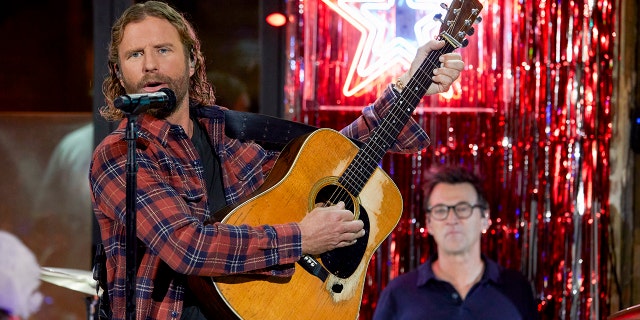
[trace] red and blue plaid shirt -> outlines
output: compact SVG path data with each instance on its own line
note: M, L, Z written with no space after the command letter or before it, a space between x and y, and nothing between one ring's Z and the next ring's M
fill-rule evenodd
M212 214L208 208L202 165L195 147L183 128L147 115L138 117L137 164L137 236L142 250L138 251L139 264L136 282L136 319L176 319L181 316L187 275L213 276L233 273L260 272L278 276L290 276L294 271L294 264L301 256L301 234L297 223L266 226L236 226L218 223L203 224ZM107 275L109 296L114 319L124 319L126 314L126 251L125 247L127 143L125 139L126 118L116 130L106 137L94 151L90 172L93 208L99 224L107 258ZM205 127L220 161L226 203L232 204L256 190L262 183L275 162L279 152L268 151L255 143L238 141L224 135L224 112L218 107L197 108L197 119ZM375 103L363 109L363 114L340 132L346 136L363 141L368 139L370 131L377 126L381 118L390 107L397 94L390 86ZM411 120L400 134L397 142L390 151L398 152L417 152L428 145L430 139L415 121ZM278 264L285 267L267 269Z

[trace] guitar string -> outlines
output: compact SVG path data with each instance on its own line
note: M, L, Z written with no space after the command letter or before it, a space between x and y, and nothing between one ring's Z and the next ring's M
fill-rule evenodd
M354 174L351 180L347 174L343 184L353 187L354 183L362 188L371 177L379 162L392 144L395 142L399 133L411 116L413 112L422 99L432 83L433 72L440 64L439 59L441 55L453 51L458 48L445 39L445 46L438 50L432 51L416 72L387 113L386 117L382 121L381 126L376 130L371 133L370 141L365 146L356 156L345 172L346 174L350 170L361 172L362 167L357 167L358 163L354 163L359 157L369 161L363 163L369 163L371 172L365 176ZM345 208L352 207L355 213L355 205L349 191L338 186L333 192L328 201L322 205L326 206L334 204L344 198ZM448 26L447 32L449 33L454 30L460 15L455 15L453 23ZM399 128L395 125L396 121L401 121L402 127ZM377 155L375 150L380 150L383 154ZM381 146L376 138L381 137ZM374 158L371 153L378 156ZM392 133L387 131L393 129ZM453 38L457 38L454 33ZM385 128L390 125L391 128ZM445 19L449 18L448 14ZM413 99L413 103L409 100ZM354 190L359 192L362 190Z
M407 110L402 110L409 99L404 98L405 95L417 100L418 104L422 97L409 89L412 88L416 91L426 91L425 87L430 86L432 82L428 72L434 70L440 64L435 62L439 59L440 53L443 49L431 52L430 57L418 69L403 91L397 99L394 104L388 111L386 117L382 120L382 125L372 132L370 140L356 156L358 159L358 155L366 161L363 162L371 164L373 171L378 165L379 160L371 155L375 150L373 146L377 147L376 149L386 152L388 148L386 144L392 144L398 136L390 133L386 127L390 124L397 122L401 116L408 117L412 113L416 106L409 105ZM349 192L341 188L337 188L330 197L328 202L324 204L326 206L334 204L341 200L345 201L345 207L355 207ZM343 184L351 186L356 185L364 185L369 179L371 175L366 176L354 174L351 180L347 174ZM345 172L352 170L357 172L361 172L362 167L357 163L352 163ZM387 138L382 137L383 145L378 142L377 137L386 134ZM405 126L406 122L400 129Z
M406 116L407 121L411 114L426 92L432 82L431 77L433 70L439 65L433 60L439 60L442 51L447 52L451 52L457 48L447 41L444 48L437 50L435 56L432 51L428 59L420 66L416 72L418 75L410 80L405 89L413 88L416 92L420 92L421 94L414 93L414 91L409 91L409 97L415 99L415 103L411 103L405 113L398 109L400 115ZM397 137L400 129L396 132L392 133L387 132L384 124L392 123L388 121L384 122L383 120L383 124L377 132L373 132L371 138L375 141L371 141L378 149L383 151L383 154L378 157L380 160L388 148L387 147L386 143L393 143ZM405 120L403 119L398 119L398 115L394 112L393 108L400 109L402 104L407 101L401 93L399 101L394 102L394 106L388 112L392 120ZM352 199L340 188L338 194L334 193L330 198L330 203L334 203L342 198ZM368 143L359 155L362 154L362 157L368 157L369 163L375 162L376 167L379 160L374 159L370 156L370 152L366 150L372 144ZM461 14L454 14L455 17L452 24L448 24L447 32L451 34L456 27ZM360 180L355 181L363 186L370 178L370 174L363 178L366 180L358 179L362 177L356 175L355 178ZM383 139L384 145L379 145L376 139L379 135L387 134L387 139ZM474 21L469 19L473 16L473 11L472 9L471 14L464 23ZM421 71L427 67L432 68L426 72ZM465 5L461 2L461 7L457 9L459 10ZM448 21L449 15L444 19ZM345 180L345 182L352 182L354 181ZM370 169L375 170L375 166ZM352 202L351 206L356 206ZM456 36L454 33L453 35L454 39ZM347 170L352 167L351 164ZM455 8L454 11L448 11L455 13ZM410 84L414 81L414 85Z
M377 128L382 130L374 130L371 135L371 139L375 139L379 135L387 134L387 143L394 143L400 130L404 127L415 109L422 99L428 88L432 83L432 78L433 71L437 66L436 62L443 53L454 51L457 47L453 46L449 41L445 41L445 46L441 49L436 51L432 51L418 69L414 75L410 80L405 89L400 95L399 100L394 102L387 114L394 121L387 121L385 116L381 121L381 126ZM325 206L336 202L340 199L345 197L350 200L345 201L345 207L348 208L348 204L353 207L353 212L355 212L355 203L352 202L349 192L344 190L338 186L337 191L334 190L328 201L323 204ZM379 160L371 161L373 166L371 168L372 172L365 179L356 181L361 184L362 188L372 175L387 150L386 144L382 146L378 145L376 140L372 142L380 150L382 150L382 154L378 155ZM356 156L349 165L343 176L355 167L354 163L358 157L367 157L373 160L366 148L372 149L371 143L367 143L363 149L356 154ZM316 268L310 261L314 262L318 265L316 259L308 255L304 255L310 260L302 259L298 262L307 268L307 270ZM386 132L385 125L392 125L397 120L402 120L403 126L397 129L397 132L393 133ZM465 25L469 21L473 22L477 18L472 15L477 15L483 7L471 9L471 19L465 21ZM448 27L449 36L455 28L457 21ZM401 104L409 102L409 107L403 112ZM408 98L413 98L416 103L410 103ZM455 14L456 20L461 16L459 14ZM347 177L344 183L351 183ZM447 20L451 11L449 11L445 20ZM432 68L424 72L423 68ZM396 114L394 109L399 109ZM464 6L463 2L459 10ZM358 167L352 170L358 171ZM453 37L455 40L456 36L454 33ZM407 90L411 88L416 91ZM404 118L397 118L402 115ZM468 33L468 29L463 32ZM356 190L358 193L362 190ZM421 94L416 93L421 91ZM322 269L326 270L323 266Z
M426 69L431 68L431 74L436 67L436 63L431 60L436 60L440 55L436 53L442 50L432 52L418 69L408 84L417 89L425 90L422 84L424 81L431 85L431 80ZM325 207L332 205L344 198L345 208L353 207L352 212L356 211L355 204L352 200L349 192L338 186L329 199L321 205ZM349 179L347 173L351 170L360 171L354 162L359 157L370 157L368 149L373 149L368 142L363 149L356 154L356 158L354 158L345 171L342 176L347 177L343 184L353 185L354 179ZM399 119L395 112L394 108L399 110L401 114L403 113L398 104L399 101L404 101L402 92L397 101L394 101L393 105L388 111L386 116L390 116L395 121ZM385 120L386 117L382 119L382 125L373 131L371 138L375 138L379 132L386 133L385 125L390 122ZM418 97L406 87L403 91L407 90L406 95L419 101L422 97ZM299 263L308 267L313 268L306 259L301 259ZM354 180L364 186L364 182L370 178L370 175L365 181L356 176ZM305 254L310 260L315 261L315 258ZM407 111L410 112L416 107L414 106ZM374 166L378 165L378 161L375 161ZM435 53L437 57L432 57ZM375 167L371 168L375 171ZM374 140L374 145L377 143ZM379 148L381 146L375 145Z

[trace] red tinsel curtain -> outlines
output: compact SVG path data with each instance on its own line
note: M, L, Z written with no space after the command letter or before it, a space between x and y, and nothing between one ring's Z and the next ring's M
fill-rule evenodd
M390 279L415 267L426 260L433 248L426 234L420 189L423 171L435 164L464 164L485 177L492 214L492 226L484 237L483 248L487 255L507 267L519 269L532 281L543 319L599 319L608 316L609 224L609 146L611 138L611 101L615 35L615 2L602 0L546 1L483 0L482 22L476 25L467 47L460 50L468 67L449 93L423 99L413 118L423 124L433 144L419 155L386 155L381 166L395 181L405 199L403 217L394 232L380 247L370 263L360 315L362 319L370 319L381 290ZM285 88L287 116L291 119L323 127L340 128L354 119L363 105L370 103L395 77L408 67L417 46L437 36L440 22L431 18L445 11L438 2L429 1L299 0L287 2L289 23L287 32L289 61Z

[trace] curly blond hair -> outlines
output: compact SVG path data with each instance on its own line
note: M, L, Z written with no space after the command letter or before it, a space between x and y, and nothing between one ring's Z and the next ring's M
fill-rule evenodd
M190 77L189 92L190 104L213 105L215 101L213 90L207 79L204 60L200 42L192 26L183 15L165 3L157 1L150 1L142 3L135 4L128 8L116 22L112 28L108 57L109 76L103 81L102 88L105 98L106 105L101 108L100 113L106 120L121 120L124 116L123 112L114 106L113 101L119 96L126 94L125 90L120 83L118 76L117 65L119 61L118 48L123 38L124 30L129 23L138 22L149 16L165 19L177 29L182 43L185 49L185 54L189 54L191 61L195 63L195 74Z

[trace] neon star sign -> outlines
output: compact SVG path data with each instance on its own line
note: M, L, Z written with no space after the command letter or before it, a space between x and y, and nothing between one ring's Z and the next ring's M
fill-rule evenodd
M392 68L399 65L403 69L408 69L419 47L437 35L440 27L440 22L432 20L435 15L442 12L440 1L428 0L419 1L415 0L322 0L325 4L362 33L359 41L342 90L344 96L352 96L365 88Z

